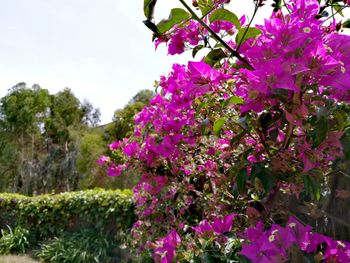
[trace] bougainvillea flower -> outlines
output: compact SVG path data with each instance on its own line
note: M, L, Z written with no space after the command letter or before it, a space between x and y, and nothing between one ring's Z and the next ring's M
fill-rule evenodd
M175 251L177 247L181 244L181 239L179 235L175 230L170 231L165 237L158 241L156 241L156 249L154 250L157 257L160 257L161 261L159 262L164 263L172 263L175 255Z
M199 225L195 227L192 227L192 228L199 236L204 237L210 237L213 232L213 231L212 227L207 220L202 220Z
M222 218L223 219L217 218L215 219L212 224L212 229L213 229L215 233L220 235L227 232L231 231L233 222L233 218L238 215L236 214L231 214L229 215Z
M219 84L223 80L228 78L228 77L217 71L204 62L189 62L188 67L190 74L190 80L187 86L188 92L191 94L202 94L212 90L213 86Z

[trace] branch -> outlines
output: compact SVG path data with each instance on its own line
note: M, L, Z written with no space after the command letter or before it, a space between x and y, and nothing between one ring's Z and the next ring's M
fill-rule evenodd
M244 32L244 33L236 50L238 53L238 51L241 46L243 42L244 38L246 35L249 29L256 14L259 7L258 8L258 4L256 4L255 7L253 15L245 31Z
M191 13L192 17L202 25L212 36L214 38L219 42L228 50L229 50L232 56L237 58L240 61L247 66L248 69L253 70L255 70L254 69L246 59L244 58L236 51L231 47L221 38L205 23L204 23L202 19L198 17L194 11L190 8L184 0L179 0L184 7Z

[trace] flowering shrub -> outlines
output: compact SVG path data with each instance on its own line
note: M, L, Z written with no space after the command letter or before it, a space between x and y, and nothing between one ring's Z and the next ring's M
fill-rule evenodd
M124 169L139 169L144 173L134 191L138 219L133 228L133 244L141 255L152 255L156 262L222 261L283 262L296 257L311 257L318 262L348 262L350 255L349 244L311 232L311 226L304 226L290 214L296 214L281 200L295 198L301 202L319 201L327 185L327 177L332 171L332 163L344 155L343 143L347 141L350 88L350 37L338 32L343 24L334 16L348 6L348 1L329 1L303 0L275 1L272 16L262 24L252 28L252 19L248 22L245 16L239 18L224 6L231 1L201 0L192 2L199 10L195 11L183 0L179 0L187 11L179 8L172 9L170 17L155 25L152 19L155 0L144 0L144 8L147 19L145 23L154 33L156 46L166 42L170 55L179 54L191 49L194 57L199 50L209 49L208 54L198 62L190 62L186 65L174 65L169 75L161 77L158 95L135 117L135 131L133 136L112 144L110 148L119 159L103 157L98 161L107 167L109 176L121 176ZM264 0L254 0L255 6L254 15L265 4ZM286 227L270 223L277 220ZM328 16L327 9L331 9L334 15Z

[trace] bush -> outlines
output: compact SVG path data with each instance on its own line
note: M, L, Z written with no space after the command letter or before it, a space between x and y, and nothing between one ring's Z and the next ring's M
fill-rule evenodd
M73 232L79 229L91 229L97 233L120 237L125 235L131 227L134 221L134 216L133 205L131 199L131 191L109 190L96 189L92 190L65 193L54 195L44 195L36 197L28 197L16 194L0 194L0 228L5 229L7 225L14 227L20 226L29 230L37 240L46 240L60 236L65 232Z
M24 254L30 245L29 239L30 237L29 231L27 229L20 227L16 227L13 232L11 228L12 227L8 227L8 230L3 229L1 230L0 247L0 254L4 254L17 253Z
M37 256L42 260L46 262L55 263L69 262L74 263L112 262L113 250L117 245L114 241L96 233L92 231L88 230L84 230L70 235L66 235L61 238L57 238L54 240L41 246L41 250Z

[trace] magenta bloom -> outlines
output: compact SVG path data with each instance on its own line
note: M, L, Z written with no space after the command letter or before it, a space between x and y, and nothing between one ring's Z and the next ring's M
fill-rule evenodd
M102 166L110 162L110 157L103 155L97 160L97 164Z
M111 164L107 170L107 175L110 176L114 177L115 176L120 176L125 169L126 169L127 165L125 164L118 165L112 164L112 166Z
M121 141L116 141L114 142L110 144L109 143L109 148L111 151L115 150L119 148L121 144Z
M192 228L199 236L204 237L208 237L212 235L213 231L212 227L208 222L207 220L202 220L199 225L195 227L192 227Z
M184 52L185 48L184 40L185 32L184 30L179 30L176 34L172 36L170 41L168 50L170 55L180 54Z
M174 258L176 249L181 243L181 239L179 235L175 230L170 231L165 237L161 238L158 242L157 240L156 243L157 248L154 250L156 258L160 258L160 262L163 263L172 263Z
M241 254L245 256L251 260L251 262L256 263L262 263L281 262L278 260L279 256L284 254L284 251L276 247L274 243L269 241L269 236L265 233L264 233L258 237L255 241L248 245L247 244L243 244Z
M230 232L232 228L233 220L234 217L238 215L236 214L231 214L221 219L217 218L215 219L212 225L212 227L215 233L220 235L227 232Z
M214 85L218 85L223 80L229 78L221 73L212 68L207 64L203 62L189 62L188 67L190 74L190 81L187 86L188 92L193 95L198 94L202 94L212 90Z
M264 231L262 222L258 223L256 227L248 228L245 233L248 243L243 244L241 254L250 259L253 263L268 262L285 262L288 258L290 248L295 244L300 250L310 254L317 252L321 243L324 248L323 252L325 262L349 262L350 258L350 247L349 243L342 241L336 241L323 235L312 233L310 226L305 226L299 222L296 218L290 217L286 227L282 227L278 225L273 224L270 230Z
M128 155L130 157L134 157L135 155L139 150L140 149L138 144L135 140L134 142L132 142L126 145L123 150L124 154Z

